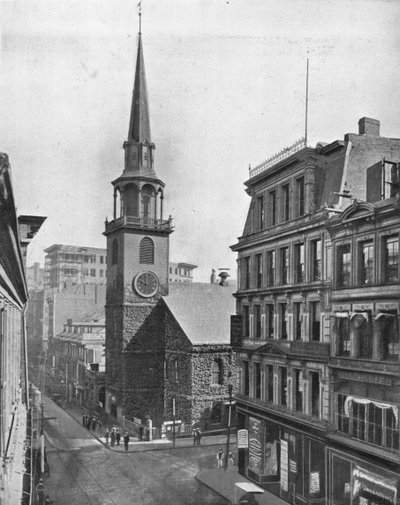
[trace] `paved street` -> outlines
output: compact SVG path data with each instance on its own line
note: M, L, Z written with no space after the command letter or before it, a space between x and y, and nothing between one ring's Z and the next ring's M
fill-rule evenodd
M48 460L51 470L50 477L44 479L47 490L56 505L67 505L76 504L83 505L94 504L98 505L125 504L134 505L169 504L195 505L206 504L215 505L224 503L222 499L203 486L200 489L195 477L198 472L214 466L216 446L180 447L175 449L169 446L164 449L140 451L118 452L106 447L67 413L44 397L45 416L57 416L57 420L46 421L46 441Z

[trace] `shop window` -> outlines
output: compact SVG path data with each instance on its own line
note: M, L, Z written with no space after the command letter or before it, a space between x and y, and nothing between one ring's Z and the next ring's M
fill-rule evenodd
M359 439L364 440L366 432L365 429L365 423L366 411L365 404L356 402L353 402L352 409L352 437Z
M395 416L393 409L386 409L385 414L385 445L390 448L399 450L399 430L398 421Z
M148 237L144 237L140 242L139 251L139 262L142 264L154 264L154 243L152 239Z
M270 339L274 338L274 305L270 304L266 304L266 333L267 333L266 337Z
M320 383L319 372L310 372L309 375L310 389L311 411L311 415L315 417L319 417L320 413Z
M302 412L303 410L303 389L302 370L298 369L294 369L294 390L295 394L294 397L295 403L294 407L296 411L298 411Z
M280 303L279 306L280 327L280 338L283 339L287 339L287 318L286 303Z
M270 225L273 226L276 224L277 220L277 202L276 191L274 190L269 192L269 207Z
M254 398L257 399L261 399L261 365L259 362L255 362L257 363L254 363Z
M296 180L296 202L297 216L303 216L305 212L305 188L304 177L301 177Z
M274 374L273 365L267 365L266 368L266 377L267 381L266 394L266 401L269 402L273 403L274 399L274 393L273 395L274 389Z
M281 406L287 406L287 369L284 367L279 367L279 402Z
M399 239L398 234L394 236L386 237L384 239L384 252L383 250L384 262L383 268L384 274L384 282L394 282L399 280Z
M217 385L222 385L223 383L223 364L221 359L217 358L216 360L215 358L212 364L212 384Z
M282 186L282 192L281 190L282 198L282 206L281 210L282 214L282 220L286 222L287 221L289 220L289 204L290 206L289 196L290 192L289 191L289 184L286 184Z
M243 327L242 329L244 338L249 336L249 307L248 305L244 305L243 308Z
M261 289L262 285L263 269L262 254L258 254L255 256L256 276L256 287Z
M378 314L377 317L381 326L381 336L383 340L383 354L382 359L392 361L398 361L399 357L399 339L398 318L397 311L393 310Z
M257 229L260 230L264 229L265 225L265 215L264 200L264 196L262 195L257 198Z
M296 277L295 282L298 283L303 283L305 279L304 278L305 269L304 262L304 244L296 244L295 247L295 275Z
M310 313L311 325L311 336L313 341L320 341L320 302L318 301L313 301L311 302L310 303L310 309L311 315Z
M335 328L335 332L337 336L338 342L338 356L350 356L350 342L349 319L349 315L346 311L342 313L336 313L334 322Z
M351 505L351 489L352 469L350 461L340 458L333 454L332 461L332 472L331 487L332 503L336 505Z
M373 282L373 276L374 254L374 246L372 240L367 242L362 242L359 246L359 282L361 285L372 284Z
M273 286L275 282L275 251L268 251L267 254L267 280L268 286Z
M118 248L118 242L116 238L115 238L112 243L112 264L117 264L118 262L118 257L119 253Z
M262 337L261 332L261 306L259 305L254 305L254 321L255 329L254 327L255 333L255 337L256 339L260 339Z
M351 251L350 244L345 244L338 247L337 252L337 283L339 287L350 287L351 262Z
M249 388L250 384L249 379L250 379L249 372L249 363L248 361L244 361L243 364L243 393L245 396L249 396Z
M289 259L289 254L288 247L285 247L280 249L280 272L281 276L280 280L282 285L284 285L288 284Z
M302 303L300 302L294 302L293 306L294 314L294 336L295 340L301 340L302 315Z

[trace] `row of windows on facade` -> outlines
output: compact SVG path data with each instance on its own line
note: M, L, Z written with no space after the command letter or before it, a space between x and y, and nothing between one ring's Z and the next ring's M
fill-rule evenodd
M282 406L290 409L296 411L316 417L321 417L321 396L320 375L320 371L309 371L305 372L301 369L294 368L289 370L289 376L287 367L270 364L263 364L260 362L252 362L244 361L241 369L242 377L240 388L240 393L253 399Z
M85 255L78 253L65 253L59 252L55 255L51 255L50 260L52 265L56 265L64 261L71 261L81 263L81 262L86 263L95 263L98 261L101 265L106 263L106 255L97 255L95 254Z
M92 363L96 361L100 361L102 356L104 356L104 350L98 350L87 348L84 346L73 346L68 343L60 342L56 347L57 351L63 355L82 360L86 363ZM53 356L53 367L59 366L60 362L59 363L60 357Z
M154 258L155 250L154 243L152 239L148 237L141 238L139 245L139 262L142 264L154 264ZM117 264L119 260L119 247L118 240L115 238L112 243L112 264Z
M175 275L179 275L189 277L191 276L191 272L189 269L183 268L185 269L179 268L175 268L169 267L169 273L172 274L174 270L174 273Z
M254 231L259 231L264 229L268 226L274 226L279 223L286 222L297 217L305 215L305 186L304 175L291 182L287 182L256 197L255 206L253 212L253 225Z
M211 384L218 385L224 385L224 368L222 359L217 358L213 360L211 367ZM180 367L179 360L173 360L166 365L166 373L172 381L177 383L181 381L180 376L182 372Z
M100 327L96 326L86 326L88 325L81 326L77 325L73 326L67 324L63 326L63 330L64 332L73 333L92 333L94 327L94 329L98 329Z
M95 269L90 269L90 273L88 269L84 268L83 270L82 268L82 274L83 276L87 276L94 277L104 277L105 275L105 270L101 269L98 271ZM69 268L65 267L62 271L65 276L69 276L74 277L79 275L80 271L79 269L75 268Z
M381 282L391 283L399 280L399 235L384 236L378 245L373 239L358 242L355 247L350 243L344 243L337 246L336 261L336 285L339 287L348 287L352 285L369 285ZM352 280L352 269L354 272L354 277Z
M292 276L290 269L290 253L291 249L287 246L279 248L277 252L275 249L268 250L263 253L256 254L252 257L248 256L242 258L239 263L240 273L240 289L262 288L266 286L271 287L277 285L286 285L292 283L303 283L307 281L312 282L321 280L322 276L322 244L321 239L310 240L308 246L308 253L306 256L306 248L304 243L299 243L294 245L293 253L294 257L293 272ZM306 258L309 258L309 264L308 275L306 279ZM264 269L264 263L266 263L266 269Z
M304 304L301 302L292 302L293 312L288 314L288 303L277 303L276 309L274 304L270 303L265 305L264 313L262 313L262 306L259 304L252 305L252 314L250 314L250 305L243 305L242 310L243 316L242 320L243 322L242 331L244 337L259 339L265 339L302 340L304 336L303 321L305 319ZM320 341L321 337L321 322L320 301L310 301L308 315L310 323L310 338L307 340ZM289 326L288 321L291 317L293 321L292 335L289 335Z

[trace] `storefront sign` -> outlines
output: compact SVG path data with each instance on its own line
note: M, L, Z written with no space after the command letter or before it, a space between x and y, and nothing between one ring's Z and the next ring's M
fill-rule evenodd
M291 459L289 461L289 466L290 472L295 473L297 473L297 462Z
M310 494L319 493L320 489L320 476L319 472L311 472L310 475Z
M255 472L261 475L263 466L262 457L262 444L261 421L250 417L249 420L249 468Z
M376 473L371 472L355 465L353 472L353 498L359 496L359 503L362 503L361 498L365 498L364 494L375 497L378 504L380 499L393 504L397 504L398 484L397 480L386 478Z
M281 440L281 474L280 485L282 490L287 492L288 490L288 442L285 440Z
M364 304L353 304L352 309L354 311L373 311L373 303L368 303Z
M399 303L397 302L386 302L384 303L376 303L376 310L379 311L394 310L398 310L399 308Z
M249 444L249 435L248 430L244 429L240 429L242 430L238 430L237 435L237 448L239 449L244 448L248 448Z

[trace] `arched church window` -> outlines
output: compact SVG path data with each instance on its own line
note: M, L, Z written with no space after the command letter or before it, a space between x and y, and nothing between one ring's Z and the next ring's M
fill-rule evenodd
M142 200L142 217L146 219L154 217L154 189L151 185L144 185L141 192Z
M112 264L117 264L118 262L118 257L119 253L118 248L118 242L116 238L113 240L112 247Z
M148 237L144 237L140 242L139 255L139 262L142 264L154 264L154 244L152 239Z
M222 361L219 357L213 361L212 366L212 384L217 385L222 385L223 383L223 368Z
M124 199L125 215L138 217L139 213L138 211L139 193L138 188L134 184L130 184L124 187Z

